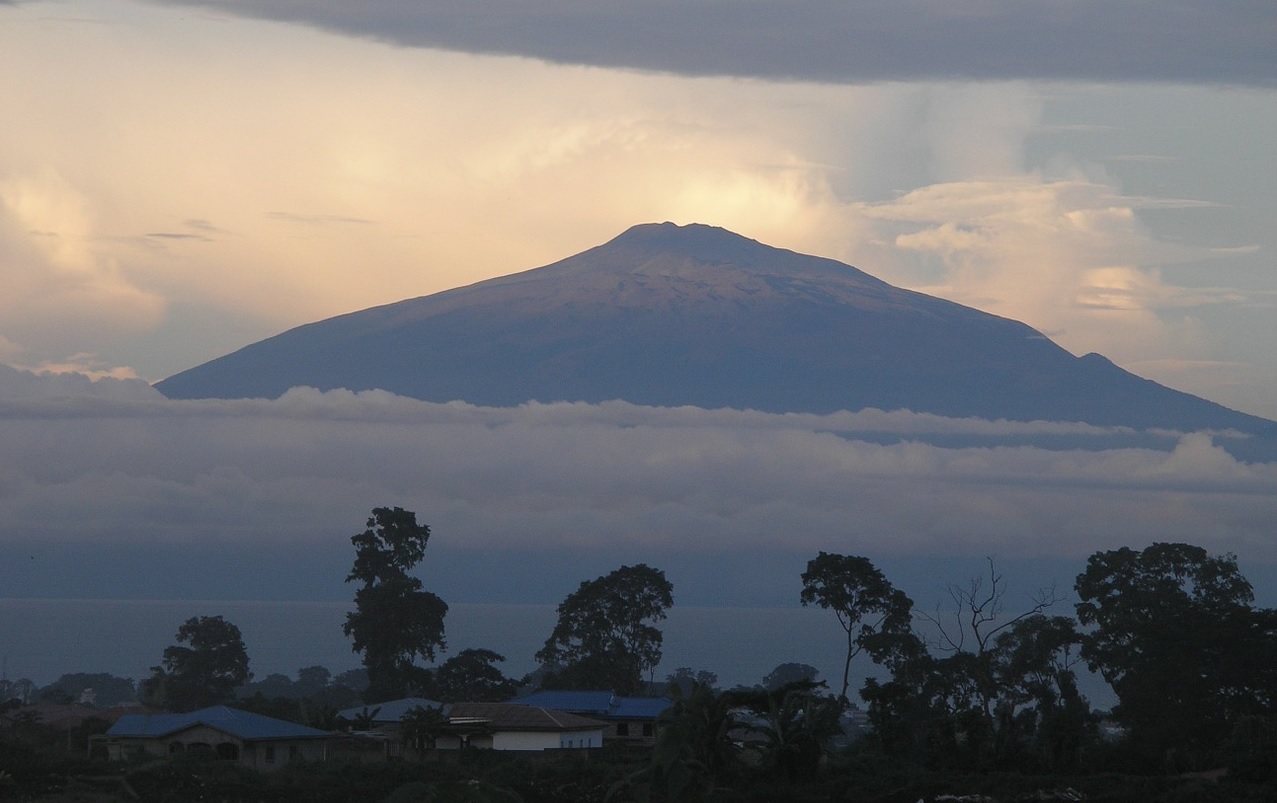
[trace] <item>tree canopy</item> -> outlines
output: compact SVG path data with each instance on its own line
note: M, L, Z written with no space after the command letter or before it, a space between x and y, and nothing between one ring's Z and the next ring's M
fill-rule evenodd
M445 645L444 620L449 606L437 596L424 590L421 580L408 574L423 558L430 535L430 527L417 523L415 513L396 507L374 509L363 532L350 538L356 550L354 562L346 581L361 583L355 594L355 610L349 613L343 628L346 635L352 638L352 650L362 653L370 683L364 698L370 703L404 696L424 685L423 670L415 664L419 658L430 662Z
M877 651L875 643L893 632L909 631L912 602L904 593L896 589L867 558L822 552L816 558L808 562L806 571L801 575L803 586L800 596L803 606L814 604L834 611L847 639L840 699L846 701L850 680L850 666L855 656L867 648L873 656Z
M1120 701L1114 713L1131 731L1133 741L1151 753L1174 756L1180 767L1195 768L1208 758L1242 716L1273 716L1277 689L1277 611L1252 609L1253 592L1232 555L1211 556L1202 547L1175 543L1156 543L1139 552L1126 548L1093 554L1077 580L1079 622L1092 628L1083 642L1083 654L1093 671L1099 671L1112 686Z
M236 689L252 678L248 657L240 629L220 616L192 617L182 624L176 634L178 644L164 649L161 666L152 667L153 676L143 682L144 697L150 702L180 712L194 710L230 700Z
M584 582L558 606L558 621L552 633L536 656L538 661L559 667L551 683L563 687L609 689L621 694L635 694L642 686L644 673L654 669L661 659L662 632L651 623L666 619L666 610L673 605L673 587L662 572L645 564L622 567L594 580Z
M505 657L491 650L480 648L469 648L461 651L444 662L432 673L433 684L432 695L435 699L447 702L502 702L510 699L517 692L518 682L506 677L496 665L505 661Z

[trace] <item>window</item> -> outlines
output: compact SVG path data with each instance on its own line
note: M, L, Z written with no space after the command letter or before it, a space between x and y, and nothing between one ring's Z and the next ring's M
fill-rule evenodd
M616 735L619 737L625 737L629 736L629 723L618 723L616 726Z
M275 763L275 748L273 745L265 746L264 755L264 759L266 763Z
M653 731L654 731L652 723L644 723L642 729L642 733L644 737L649 737L653 736Z
M289 745L289 760L292 761L298 758L299 754L299 747L296 745Z

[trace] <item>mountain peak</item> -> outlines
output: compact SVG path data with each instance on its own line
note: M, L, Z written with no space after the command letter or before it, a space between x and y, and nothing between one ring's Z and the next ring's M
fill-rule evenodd
M700 253L720 259L731 253L746 250L771 248L758 242L720 227L697 223L680 225L668 221L634 225L601 247L634 247L655 250L675 250L687 253Z
M822 413L871 407L990 419L1083 421L1094 424L1176 429L1233 428L1250 432L1267 423L1133 376L1095 354L1078 359L1022 323L893 286L846 264L766 245L715 226L665 222L636 225L603 244L544 267L299 327L163 381L156 386L170 398L277 396L296 385L357 390L378 388L423 400L509 406L527 402L627 400L636 404Z

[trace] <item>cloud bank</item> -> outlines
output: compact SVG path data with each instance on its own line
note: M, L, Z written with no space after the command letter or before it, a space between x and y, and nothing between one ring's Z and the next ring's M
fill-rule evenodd
M888 3L835 0L740 2L733 0L635 0L606 3L560 0L531 4L506 0L478 4L464 0L383 0L353 4L329 0L301 3L285 0L167 0L174 5L197 6L266 19L302 23L337 32L410 46L531 57L553 62L708 75L846 83L872 81L1044 79L1189 82L1275 86L1277 73L1271 50L1277 38L1277 10L1266 0L1162 3L1151 0L1048 0L1030 3L1017 0L908 0Z
M171 402L137 382L74 380L0 372L0 440L7 458L0 470L0 545L11 554L35 544L85 556L124 548L212 554L249 548L260 555L340 548L376 505L400 505L414 510L435 529L437 545L486 556L489 576L536 572L535 564L622 548L632 559L715 561L728 556L845 552L881 558L1001 556L1082 561L1094 550L1179 539L1271 563L1277 506L1277 463L1240 463L1204 434L1161 434L1163 448L1112 445L1127 432L1064 424L991 422L872 411L819 416L605 404L538 404L509 409L426 403L386 394L295 389L278 400ZM945 435L985 437L979 446L944 446ZM1074 440L1045 447L1014 439L1067 437ZM267 592L246 582L227 593L258 597Z

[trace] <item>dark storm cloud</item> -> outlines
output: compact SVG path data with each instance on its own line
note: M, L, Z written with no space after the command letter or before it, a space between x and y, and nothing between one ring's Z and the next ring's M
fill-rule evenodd
M318 0L160 0L172 4L210 7L241 15L306 24L349 35L369 37L401 45L531 57L555 62L680 73L837 82L896 80L1043 79L1214 83L1277 86L1277 5L1269 0L1223 0L1219 2L1143 0L902 0L895 2L828 0L743 2L739 0L630 0L623 2L403 0L352 3Z

